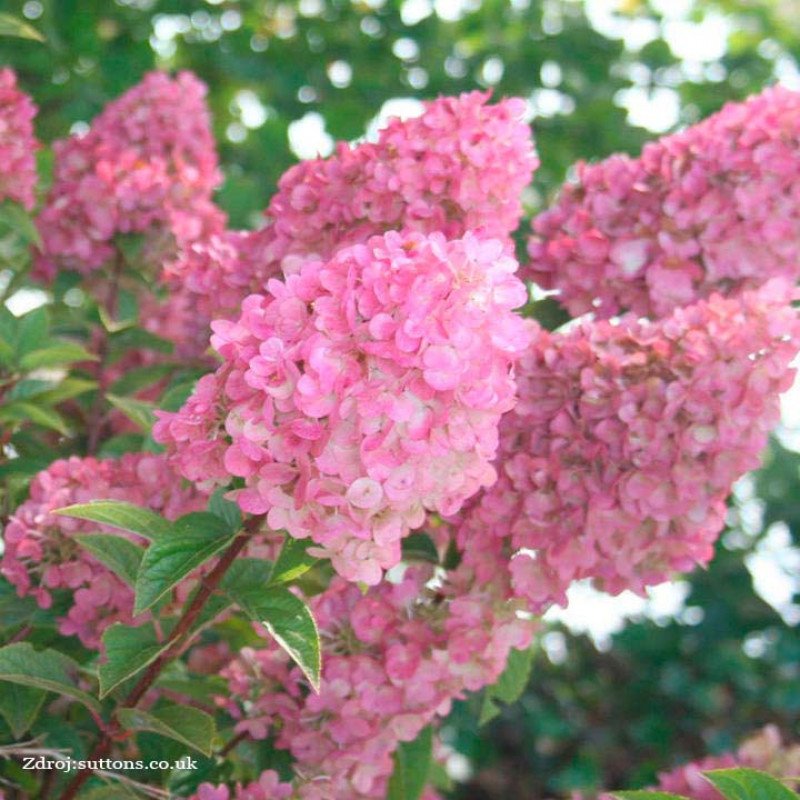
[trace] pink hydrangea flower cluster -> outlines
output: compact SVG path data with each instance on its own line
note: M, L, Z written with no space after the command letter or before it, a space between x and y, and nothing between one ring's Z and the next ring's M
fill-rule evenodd
M236 728L259 740L274 733L277 747L289 750L295 760L295 796L307 800L361 800L386 797L386 784L393 770L392 755L400 743L413 740L427 726L448 714L453 701L496 681L504 669L511 649L529 647L536 623L518 614L519 601L509 601L510 588L502 576L487 585L480 582L471 566L464 564L453 573L435 581L432 567L409 567L399 583L385 582L364 594L358 587L337 577L322 594L310 599L323 643L323 676L320 694L309 693L302 674L274 644L261 650L245 649L225 670L233 700L221 697L219 702L241 720Z
M513 274L517 264L500 242L471 237L449 242L441 234L391 233L342 251L329 262L308 261L298 274L268 283L269 294L248 296L237 322L216 321L211 342L224 361L216 373L202 378L184 408L176 414L161 413L153 435L169 447L182 474L190 480L227 483L231 475L244 478L247 486L234 494L242 510L255 514L268 513L269 526L315 542L317 555L330 557L341 576L373 585L400 560L400 542L410 529L422 525L427 510L448 514L497 477L490 463L496 453L499 417L514 405L513 364L530 342L530 326L512 311L526 301L526 290Z
M295 271L284 260L290 254L329 256L344 244L366 240L370 236L401 227L426 233L437 231L452 239L463 236L466 231L481 231L486 237L503 238L517 228L522 211L519 194L530 181L537 162L528 125L524 121L525 103L515 97L488 107L489 93L472 92L455 98L444 97L427 104L423 116L405 121L393 120L381 131L378 142L353 148L341 143L335 158L304 161L288 171L279 182L279 189L265 213L272 219L278 252L283 251L284 271Z
M544 287L561 290L561 300L574 316L591 310L606 318L626 309L644 316L659 316L717 290L727 294L736 287L754 287L773 275L795 280L800 276L800 93L776 86L742 103L726 105L721 112L686 130L645 146L639 159L619 154L597 164L578 164L576 182L565 186L557 203L534 219L526 275Z
M56 509L97 499L121 500L149 508L172 519L204 508L208 498L193 487L185 487L163 455L143 454L125 454L119 461L74 457L54 462L33 480L29 499L16 509L4 532L4 551L0 568L2 575L15 586L20 596L34 596L41 608L50 608L53 590L67 589L72 592L71 605L65 617L59 619L59 631L65 635L77 635L87 647L98 648L103 631L114 622L132 623L133 590L72 538L77 533L120 532L109 527L50 513ZM143 540L131 534L128 538L141 544Z
M6 199L22 204L28 210L32 209L35 201L34 190L37 179L36 165L34 155L39 146L34 136L33 123L37 110L30 97L17 88L16 74L10 69L4 67L0 72L0 166L0 202Z
M274 276L296 273L307 258L327 260L341 249L391 230L411 230L425 233L440 232L450 239L462 237L469 230L487 237L505 239L518 226L522 210L519 198L538 164L528 126L523 119L524 101L512 99L488 106L488 93L475 92L455 98L441 98L429 103L420 117L405 121L393 120L381 131L377 142L350 147L342 142L333 158L304 161L286 172L266 212L269 223L256 233L229 233L187 249L175 263L167 266L166 275L173 285L183 285L203 297L215 316L230 316L231 309L237 309L246 288L260 293Z
M84 136L74 136L54 144L56 158L54 182L37 223L44 244L36 264L41 277L51 278L60 267L86 273L99 268L115 254L114 238L120 234L147 233L143 260L158 264L175 251L175 246L204 237L222 229L225 215L211 203L212 193L221 182L203 84L189 73L181 73L173 79L163 72L149 73L142 82L106 107Z
M746 291L736 298L710 297L653 324L625 317L621 322L586 322L564 333L541 332L518 366L519 401L501 423L500 479L463 513L457 532L459 545L468 550L492 535L506 541L515 591L537 612L566 601L565 590L575 579L594 578L599 587L614 594L626 589L637 591L708 561L725 519L725 500L735 480L757 465L769 432L779 420L778 395L791 385L794 371L788 367L800 347L800 321L789 303L795 291L778 278L758 290Z

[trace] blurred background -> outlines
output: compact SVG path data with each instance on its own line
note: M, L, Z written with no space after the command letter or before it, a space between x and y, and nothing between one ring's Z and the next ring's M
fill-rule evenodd
M255 226L282 173L298 159L330 154L336 140L354 141L372 135L386 116L418 113L420 100L479 88L526 98L542 165L524 199L530 216L546 205L577 159L598 159L618 150L636 154L645 141L693 122L776 81L800 89L800 0L429 0L247 0L0 0L0 11L26 19L47 37L46 43L0 38L0 63L12 65L40 108L37 133L44 142L82 131L103 106L154 68L193 70L207 83L226 181L217 199L237 227ZM481 697L459 704L442 733L452 751L439 781L450 796L462 800L528 800L646 784L658 770L731 748L764 723L775 723L786 737L800 738L800 604L800 394L785 402L784 425L765 457L764 469L740 482L712 567L652 591L649 598L606 598L576 586L568 611L549 614L522 699L480 727Z

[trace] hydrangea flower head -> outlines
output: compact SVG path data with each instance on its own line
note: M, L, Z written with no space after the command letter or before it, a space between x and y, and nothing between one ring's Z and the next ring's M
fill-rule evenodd
M389 234L339 252L330 262L310 261L284 282L271 280L268 294L247 297L237 322L215 321L212 343L224 362L217 372L202 379L184 408L176 414L162 414L153 434L170 448L187 479L226 483L235 475L246 481L235 497L244 512L268 514L269 526L315 542L318 554L331 557L340 575L374 585L400 558L400 539L423 521L427 509L450 515L469 497L493 482L499 417L514 405L515 391L511 367L530 341L530 326L512 311L526 301L526 290L513 274L517 264L500 242L471 237L449 242L440 234Z
M84 136L73 136L54 145L56 159L53 185L37 222L44 244L36 264L41 276L52 277L57 269L64 268L86 273L99 268L115 254L114 238L120 234L147 234L143 256L146 261L160 264L180 244L206 236L222 228L224 217L211 201L212 193L221 182L203 84L189 73L181 73L174 78L157 71L107 106Z
M718 291L729 293L736 288L755 288L770 277L782 276L795 282L800 274L800 93L775 86L742 103L729 103L717 114L684 131L646 145L639 159L619 154L596 164L578 164L576 182L566 185L556 203L535 218L525 274L545 287L560 289L562 301L574 316L591 310L607 318L627 309L641 316L660 316Z
M3 67L0 71L0 166L0 202L7 198L22 205L28 210L32 209L35 201L34 190L37 178L34 154L39 145L34 136L33 121L36 114L36 108L29 96L18 89L15 73L10 69Z

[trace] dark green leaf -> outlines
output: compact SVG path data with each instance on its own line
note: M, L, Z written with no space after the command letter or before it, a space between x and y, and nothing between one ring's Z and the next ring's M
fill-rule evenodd
M208 511L226 522L230 531L235 532L241 528L242 524L241 512L236 504L224 498L224 495L228 490L223 487L216 490L209 499Z
M30 643L22 642L9 645L0 649L0 680L54 692L71 697L98 713L100 709L99 703L92 697L77 687L72 677L78 672L78 665L70 658L54 650L36 651Z
M217 516L207 513L194 513L182 517L174 522L169 536L156 540L144 554L136 581L136 599L134 613L138 614L149 608L179 582L225 547L232 535L228 526Z
M212 751L212 746L216 731L214 720L210 715L190 706L169 705L146 712L131 708L122 709L116 714L121 724L128 730L147 730L178 741L208 756Z
M4 690L0 692L0 713L9 725L15 737L19 739L30 727L38 716L47 693L41 689L28 686L18 686L12 691Z
M79 534L72 537L77 541L99 561L109 568L128 585L134 586L137 574L144 552L143 548L122 537L109 534Z
M305 553L309 542L296 539L287 534L284 543L276 561L270 577L270 584L278 584L291 582L309 570L319 560Z
M400 744L394 755L394 770L387 788L387 800L418 800L425 788L429 776L432 754L432 729L428 726L417 737L414 741Z
M305 674L315 691L319 691L321 670L321 656L319 635L315 619L307 605L286 588L280 587L264 589L245 590L234 586L227 590L229 594L248 616L262 624L278 643L290 656Z
M102 638L107 661L99 666L100 696L104 697L126 680L141 671L153 661L166 649L166 645L158 641L153 623L149 623L136 628L116 623L107 629Z
M173 526L168 520L152 511L123 501L107 500L98 500L85 504L77 504L51 512L105 524L140 535L152 541L162 539L171 535Z
M432 539L426 533L412 533L402 541L402 556L404 561L421 561L433 564L438 565L439 561L439 556L435 545Z

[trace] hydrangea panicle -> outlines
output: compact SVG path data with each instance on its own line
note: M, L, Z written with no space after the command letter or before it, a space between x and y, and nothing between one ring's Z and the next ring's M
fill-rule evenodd
M37 110L30 97L17 88L16 74L10 68L1 68L0 73L0 166L0 202L6 199L22 204L28 211L33 208L35 200L34 193L37 177L34 153L40 147L34 136L33 121Z
M790 386L795 371L788 367L800 347L800 320L788 302L795 290L779 279L730 299L717 295L676 312L655 324L627 317L616 322L585 322L564 333L541 332L518 366L519 401L501 423L499 480L463 513L457 533L460 546L469 550L488 537L507 541L514 586L536 612L566 601L565 589L576 579L591 578L606 591L638 590L710 561L714 542L725 522L725 501L735 480L757 465L769 432L779 420L779 394Z
M316 543L315 554L331 557L339 574L371 585L400 560L400 539L424 520L426 510L454 514L466 499L496 479L493 467L499 418L514 405L513 365L530 341L530 325L512 311L526 301L525 287L513 275L517 264L500 242L471 237L449 242L439 234L389 234L342 251L329 262L307 261L296 275L268 283L269 294L248 296L237 322L215 321L212 344L224 361L215 374L204 377L182 410L175 414L160 413L154 437L169 447L182 474L190 480L227 483L232 475L244 478L246 486L235 495L242 510L254 514L267 513L270 526Z
M143 260L159 264L175 250L175 246L207 236L222 229L225 216L212 204L211 195L221 182L203 84L190 73L180 73L173 79L161 71L148 74L143 81L106 107L85 134L54 143L56 160L53 185L37 223L44 244L36 262L40 277L51 278L60 267L86 273L99 268L115 254L114 238L121 234L146 234Z
M800 276L800 179L800 93L781 87L772 87L742 103L729 103L717 114L681 132L646 145L639 159L618 154L596 164L578 163L576 182L565 185L557 202L535 218L525 274L546 288L560 289L562 301L574 316L591 310L607 318L626 309L643 316L660 316L719 290L726 294L738 287L755 288L770 277L782 276L795 282Z

